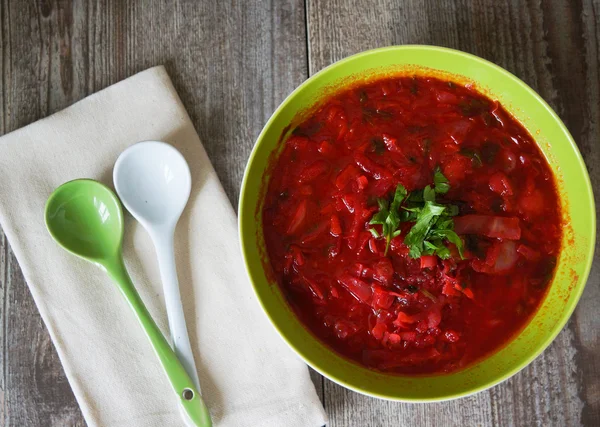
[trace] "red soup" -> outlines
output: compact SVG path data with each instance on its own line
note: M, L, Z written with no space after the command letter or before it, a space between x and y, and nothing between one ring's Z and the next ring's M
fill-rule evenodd
M271 268L286 297L303 323L321 340L342 355L368 367L384 371L407 374L448 372L459 369L506 344L527 322L541 303L554 272L561 241L561 220L559 200L552 171L530 135L499 104L462 85L427 77L394 77L343 90L325 102L291 134L273 165L263 208L264 234Z

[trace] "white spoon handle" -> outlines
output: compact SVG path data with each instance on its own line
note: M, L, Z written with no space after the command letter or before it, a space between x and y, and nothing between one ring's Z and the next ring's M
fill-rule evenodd
M152 236L156 250L158 259L161 278L163 285L164 295L170 331L173 342L174 351L188 374L193 381L197 389L201 392L198 375L188 334L178 281L174 253L174 242L173 231L167 231L161 233L157 233Z

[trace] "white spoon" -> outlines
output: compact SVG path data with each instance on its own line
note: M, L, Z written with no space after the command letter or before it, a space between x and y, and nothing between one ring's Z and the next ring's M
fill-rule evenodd
M135 144L124 151L117 160L113 172L115 188L126 209L140 222L150 235L154 244L158 258L170 330L176 355L199 391L200 385L187 330L178 282L174 252L174 234L177 223L189 199L191 188L191 174L187 163L179 151L164 142L148 141Z

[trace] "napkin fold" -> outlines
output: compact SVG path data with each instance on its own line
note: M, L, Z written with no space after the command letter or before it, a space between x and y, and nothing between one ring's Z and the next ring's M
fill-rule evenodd
M183 302L203 394L216 426L316 427L325 424L325 416L306 368L277 335L261 311L245 274L238 243L236 217L194 128L164 68L155 66L91 96L58 113L0 138L0 223L18 260L37 306L49 332L86 421L91 426L158 427L183 426L176 399L148 341L130 309L108 277L98 268L65 252L51 238L46 230L43 217L45 201L53 190L64 182L78 178L96 179L112 187L112 168L119 154L131 144L146 140L160 140L174 145L188 161L192 174L192 196L176 230L176 257ZM149 235L127 214L124 253L127 267L138 290L160 328L168 336L165 306L155 253Z

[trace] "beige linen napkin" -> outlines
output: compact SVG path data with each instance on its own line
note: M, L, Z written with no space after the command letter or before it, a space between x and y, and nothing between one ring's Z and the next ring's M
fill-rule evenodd
M180 150L190 165L193 182L191 199L177 228L176 253L182 297L204 397L217 426L317 427L325 424L325 416L305 366L276 334L261 311L245 274L238 243L236 217L189 118L163 67L155 67L114 85L54 115L0 138L0 223L20 264L34 299L55 345L68 378L89 426L166 427L182 425L177 405L166 378L141 328L127 305L105 274L97 268L63 251L51 239L44 226L43 214L46 198L60 184L76 178L92 178L112 186L112 168L119 154L132 143L145 140L164 140ZM127 214L124 246L126 263L138 290L163 332L168 332L164 301L155 254L149 235Z

